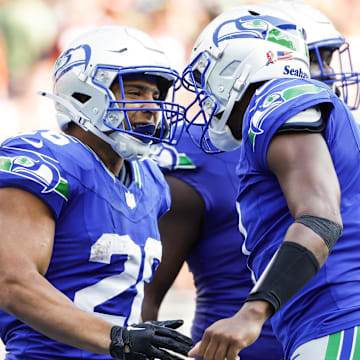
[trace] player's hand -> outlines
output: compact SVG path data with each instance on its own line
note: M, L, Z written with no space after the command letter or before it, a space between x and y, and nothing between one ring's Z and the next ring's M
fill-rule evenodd
M233 317L220 320L211 325L205 332L200 342L197 343L187 356L192 357L198 357L207 360L236 360L240 351L254 342L260 334L263 324L266 320L268 316L245 310L254 305L246 302L242 309L236 314Z
M169 350L186 356L193 344L192 340L186 336L173 329L180 327L184 322L181 320L172 320L170 321L149 321L144 323L136 324L126 327L114 326L111 330L111 338L110 353L113 358L124 360L139 360L152 359L156 358L166 360L177 360L182 359L175 355L165 350Z

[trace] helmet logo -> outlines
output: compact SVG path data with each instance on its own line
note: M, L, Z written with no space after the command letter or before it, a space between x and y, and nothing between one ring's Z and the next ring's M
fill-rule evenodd
M74 67L83 66L82 71L85 71L88 65L90 59L91 53L91 49L89 45L86 44L82 45L77 46L79 47L69 49L63 54L59 57L55 64L54 71L54 76L56 81L63 75Z
M238 38L256 38L265 39L268 31L269 24L262 20L254 20L251 16L246 16L242 18L233 19L223 22L215 31L213 35L213 41L216 46L221 42L226 40Z
M269 41L286 47L292 50L296 50L297 46L296 40L285 31L276 27L278 25L285 29L286 28L292 28L293 24L288 24L284 25L284 20L267 16L257 17L255 20L253 16L244 16L244 17L228 20L219 25L213 34L213 41L216 46L218 46L220 42L227 40L239 38L255 38Z

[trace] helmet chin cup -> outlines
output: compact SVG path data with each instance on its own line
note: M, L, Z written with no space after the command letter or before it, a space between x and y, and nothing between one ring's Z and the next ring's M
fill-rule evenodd
M149 157L150 152L150 148L151 142L146 143L138 139L131 135L125 133L119 132L114 132L108 136L111 140L110 144L115 152L121 157L126 160L131 161L145 158Z
M242 140L239 140L234 137L228 125L225 125L223 129L219 131L214 130L210 125L209 130L208 128L209 137L213 145L217 148L222 151L232 151L240 147L242 143Z

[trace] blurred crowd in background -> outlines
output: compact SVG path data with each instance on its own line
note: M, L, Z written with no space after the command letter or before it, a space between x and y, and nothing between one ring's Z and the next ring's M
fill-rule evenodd
M20 131L29 131L39 128L57 129L52 102L37 95L35 91L42 90L51 91L51 71L56 58L69 41L86 29L99 25L121 24L136 27L154 36L163 46L173 66L181 73L188 60L194 40L205 25L225 9L247 3L260 3L258 0L102 0L0 0L0 107L1 111L0 126L0 140ZM360 15L360 0L304 0L309 4L323 11L350 43L353 59L356 69L360 69L360 26L358 22Z

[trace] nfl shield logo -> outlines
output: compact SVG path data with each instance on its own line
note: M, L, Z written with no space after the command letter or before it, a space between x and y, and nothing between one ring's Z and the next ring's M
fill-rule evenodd
M136 207L136 203L135 199L134 194L130 193L132 192L129 192L129 191L125 193L126 201L127 204L130 209L134 209Z

